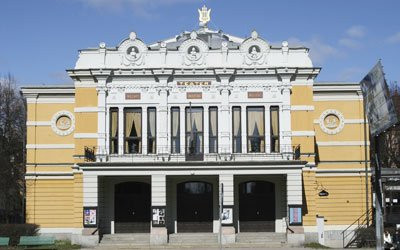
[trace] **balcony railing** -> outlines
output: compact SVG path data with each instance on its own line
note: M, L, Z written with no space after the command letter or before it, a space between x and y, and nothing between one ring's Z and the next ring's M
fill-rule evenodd
M197 161L213 162L218 161L269 161L267 160L278 161L300 160L301 151L300 150L300 145L292 146L294 145L280 145L279 152L272 152L268 145L263 152L232 153L232 149L231 146L227 147L222 146L218 147L217 153L204 153L204 148L192 148L194 147L180 148L180 153L175 153L171 151L171 147L163 147L157 146L157 154L131 153L116 154L118 153L110 153L110 149L107 147L86 146L84 149L84 156L85 162L166 162L174 162Z
M219 147L217 153L205 153L201 150L197 150L193 152L191 148L187 148L183 153L170 153L170 147L157 147L158 151L157 154L144 154L140 153L136 154L133 153L115 154L110 153L108 148L104 147L85 147L85 153L84 157L86 162L129 162L142 161L140 162L153 161L170 161L174 162L187 161L252 161L275 160L300 160L300 146L284 145L280 145L280 152L260 152L238 153L231 153L230 148L224 147Z

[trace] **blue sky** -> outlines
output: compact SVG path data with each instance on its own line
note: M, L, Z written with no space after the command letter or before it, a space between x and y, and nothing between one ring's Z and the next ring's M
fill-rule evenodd
M79 49L98 46L99 42L104 42L109 46L116 46L123 39L128 36L130 31L135 31L142 40L149 43L173 36L184 30L192 30L198 28L198 18L197 9L205 4L212 9L210 28L222 30L233 35L247 37L254 28L263 38L272 43L280 43L284 40L288 40L290 44L301 44L310 48L314 64L323 68L316 81L359 81L380 58L382 60L388 81L400 81L399 61L400 53L400 20L399 16L400 0L338 0L334 1L320 0L193 0L8 0L0 0L0 74L12 73L20 84L54 84L71 82L64 70L74 67Z

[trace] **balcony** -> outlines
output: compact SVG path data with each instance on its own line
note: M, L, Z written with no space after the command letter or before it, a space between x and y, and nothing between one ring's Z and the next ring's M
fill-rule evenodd
M94 147L86 146L84 149L84 158L85 162L98 162L121 163L128 163L173 162L228 162L226 161L235 162L264 161L287 161L300 160L300 145L295 146L291 145L280 145L280 152L270 152L270 148L267 146L265 152L237 153L232 153L232 149L231 146L222 146L218 147L218 153L204 153L203 148L186 147L183 151L181 147L181 153L171 153L171 146L163 147L157 146L157 154L109 154L109 147Z

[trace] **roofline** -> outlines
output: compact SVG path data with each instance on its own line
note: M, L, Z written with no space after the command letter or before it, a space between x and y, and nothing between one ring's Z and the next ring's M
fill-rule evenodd
M33 97L41 95L50 95L48 94L55 95L74 95L75 93L75 86L71 84L67 85L50 85L30 86L22 86L20 91L24 97Z

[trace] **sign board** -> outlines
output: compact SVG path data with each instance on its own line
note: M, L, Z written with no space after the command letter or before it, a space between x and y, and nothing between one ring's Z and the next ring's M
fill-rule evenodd
M302 205L289 205L289 225L293 226L298 225L302 225Z
M187 92L186 95L187 99L202 99L202 92Z
M371 135L374 136L378 135L385 130L397 123L397 118L392 100L390 97L388 89L387 84L384 77L383 68L380 60L363 79L360 83L362 92L364 99L365 112L366 112L368 119Z
M259 91L260 92L248 92L248 98L263 98L263 92Z
M139 93L125 93L125 99L128 100L140 100L141 98L141 94Z
M232 225L233 223L233 207L224 207L222 211L221 219L221 223L224 225Z
M164 206L156 207L153 206L152 209L152 226L155 227L165 227L165 220L166 210Z
M211 85L211 81L178 81L177 84L179 86L209 86Z
M84 207L83 210L83 221L84 227L97 227L97 207Z

